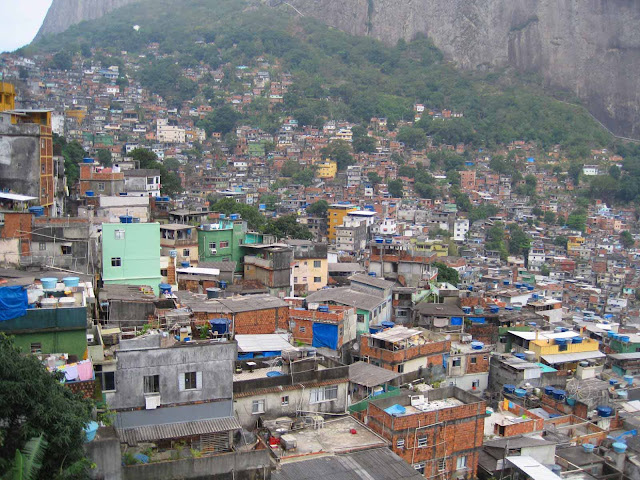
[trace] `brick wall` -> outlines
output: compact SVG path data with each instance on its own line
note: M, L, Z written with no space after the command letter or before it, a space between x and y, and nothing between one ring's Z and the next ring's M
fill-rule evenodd
M88 381L76 382L72 383L68 383L64 384L73 392L81 395L85 398L91 398L94 396L95 386L95 380L90 380Z
M21 251L21 255L30 255L30 246L32 227L32 213L27 213L7 212L4 219L5 223L1 233L3 238L7 239L12 238L20 238Z
M360 345L361 347L361 356L380 361L382 367L391 370L397 370L393 367L398 364L414 358L425 357L427 365L442 363L442 354L449 353L451 346L450 341L430 342L423 345L413 347L403 350L393 351L369 346L369 336L362 336Z
M475 354L470 354L467 356L466 371L467 374L489 372L489 368L490 358L489 352L485 352L481 353ZM475 358L476 363L472 363L472 358Z

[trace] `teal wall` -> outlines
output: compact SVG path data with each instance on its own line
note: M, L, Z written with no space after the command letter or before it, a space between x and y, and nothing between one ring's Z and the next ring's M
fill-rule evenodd
M103 224L102 241L102 278L105 284L150 285L158 295L161 281L160 268L160 231L158 223L133 223L129 224L117 223ZM119 267L112 267L111 258L121 258L123 264ZM115 239L115 230L125 230L125 239Z
M218 261L229 259L236 262L236 272L243 272L243 260L245 253L244 245L249 244L262 243L262 234L246 233L246 225L241 221L232 222L225 220L221 220L217 225L219 229L213 230L204 230L198 227L198 243L199 261L205 262ZM216 243L216 255L210 254L209 243ZM228 247L220 248L220 242L228 242Z
M368 334L369 332L370 318L370 314L371 312L365 310L357 309L356 313L360 316L360 314L364 316L364 323L357 323L357 334Z
M87 348L86 334L87 324L87 310L85 306L76 308L66 308L32 309L28 310L25 316L6 321L0 323L0 331L14 337L15 343L23 352L30 353L32 343L40 343L42 354L57 353L68 353L82 358Z

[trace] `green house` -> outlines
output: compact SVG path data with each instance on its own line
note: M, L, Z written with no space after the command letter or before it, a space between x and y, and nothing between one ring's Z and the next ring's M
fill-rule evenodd
M0 332L13 336L16 346L25 353L51 354L56 353L67 353L82 359L87 348L87 307L77 307L75 308L51 308L31 309L27 310L25 315L8 321L0 322Z
M200 262L236 261L236 272L242 272L243 268L242 264L245 253L244 245L258 244L263 242L263 235L255 232L247 232L247 222L237 219L232 220L228 219L220 219L217 223L205 224L198 228L198 250Z
M158 223L110 223L102 225L102 279L105 285L112 284L143 285L151 286L157 295L161 281L160 266L160 229Z

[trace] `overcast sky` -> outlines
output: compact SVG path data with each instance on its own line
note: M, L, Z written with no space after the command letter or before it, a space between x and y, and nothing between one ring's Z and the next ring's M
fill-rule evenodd
M0 0L0 4L2 4L2 14L0 14L0 52L8 51L12 51L31 42L39 29L43 21L52 0Z

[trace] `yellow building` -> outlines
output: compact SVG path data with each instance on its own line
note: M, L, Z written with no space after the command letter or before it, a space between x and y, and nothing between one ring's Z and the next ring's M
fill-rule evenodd
M583 245L585 242L585 238L581 236L570 236L568 237L567 246L567 250L568 254L571 254L576 252L581 249Z
M535 353L536 361L544 361L551 364L557 363L553 360L553 355L562 355L564 361L558 363L576 363L582 359L604 357L599 351L599 342L589 338L580 337L576 334L577 340L573 340L573 337L567 338L544 338L533 340L529 343L529 350ZM572 362L571 356L566 354L585 354L583 355L576 355L575 361Z
M5 82L0 82L0 111L14 110L15 106L15 88L12 84Z
M357 210L356 205L346 204L331 204L328 209L328 241L331 243L335 243L336 239L336 228L343 225L343 222L348 213Z
M332 179L336 177L337 171L337 162L330 160L326 160L317 164L316 177L323 179Z

